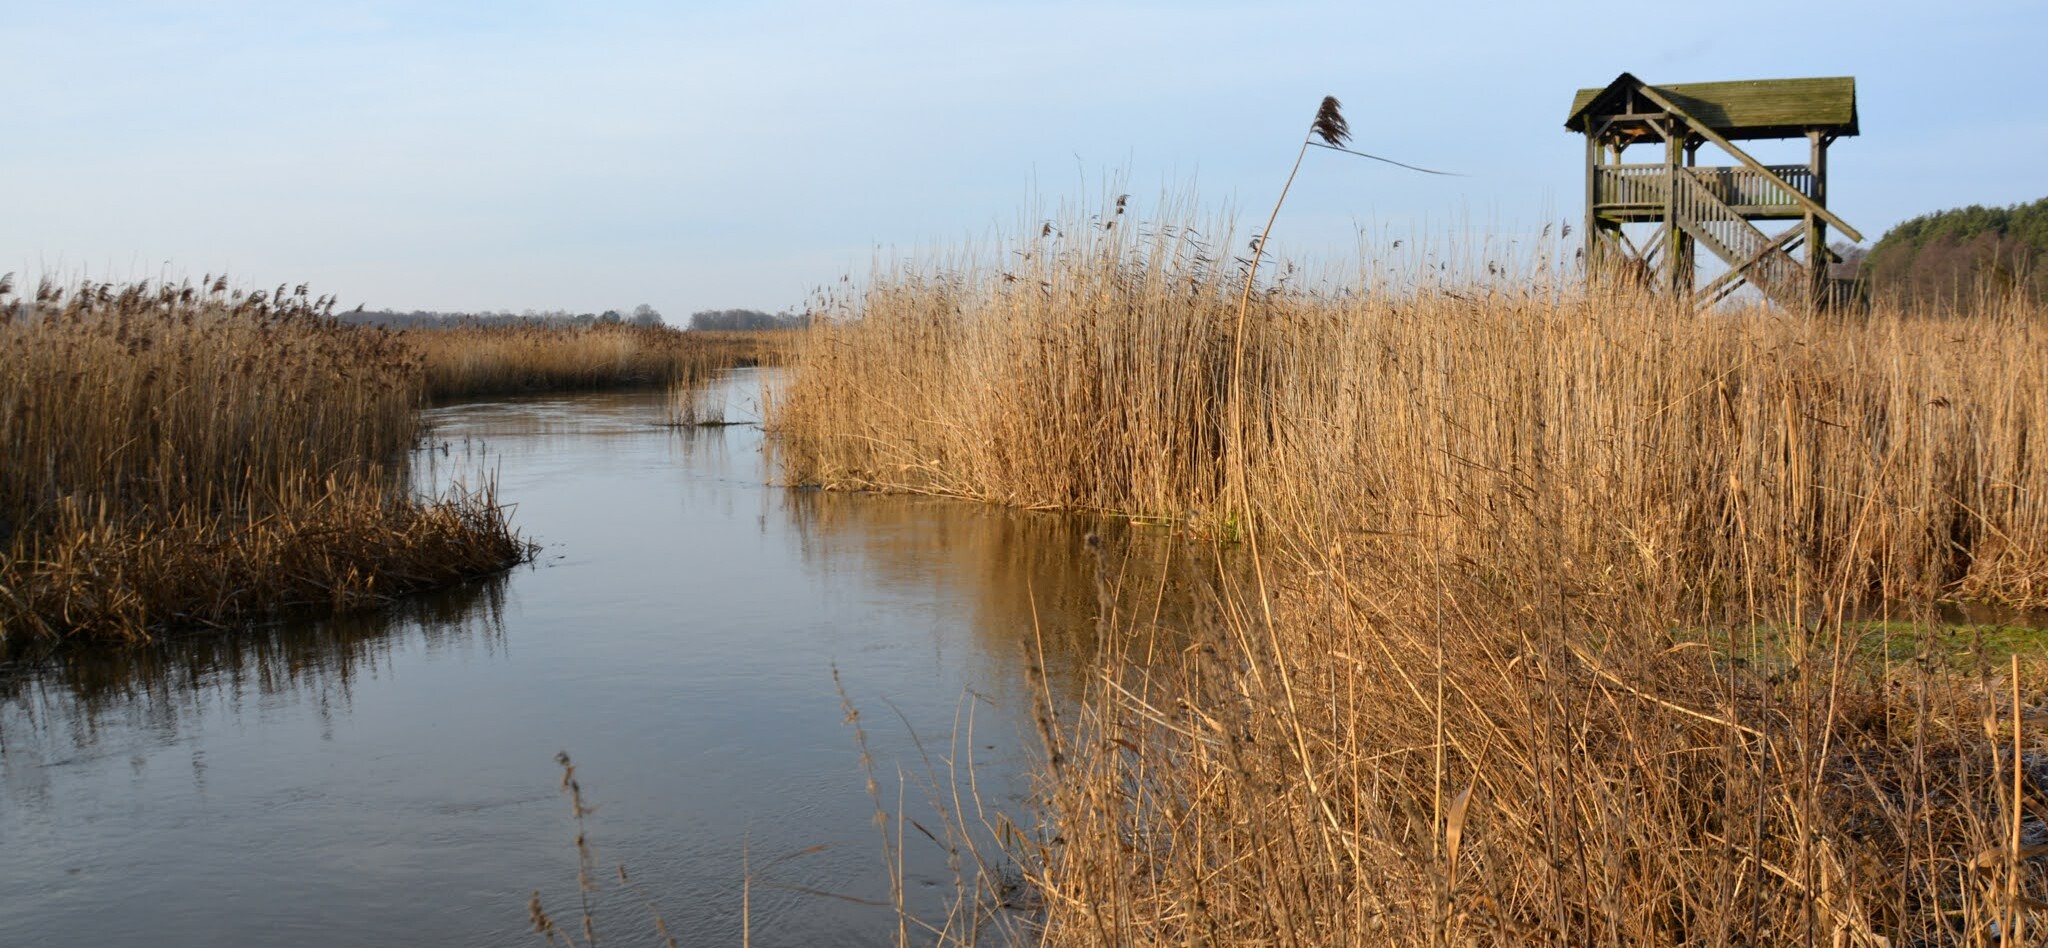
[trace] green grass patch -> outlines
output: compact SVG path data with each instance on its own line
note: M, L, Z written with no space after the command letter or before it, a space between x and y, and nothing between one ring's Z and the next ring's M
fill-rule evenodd
M1706 644L1718 659L1732 658L1742 665L1774 669L1789 666L1797 651L1832 654L1846 635L1853 660L1868 666L1902 665L1918 661L1960 672L1973 672L1989 663L1992 668L2005 668L2016 655L2023 665L2048 673L2048 626L2003 622L1860 620L1808 630L1803 635L1787 624L1760 624L1750 629L1721 627L1681 629L1675 636L1679 641Z

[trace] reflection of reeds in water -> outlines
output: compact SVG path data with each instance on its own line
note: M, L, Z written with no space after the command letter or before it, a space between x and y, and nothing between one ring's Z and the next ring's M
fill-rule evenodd
M1192 543L1168 530L1117 519L1017 511L922 498L861 496L803 489L776 494L800 538L804 560L818 570L856 569L873 585L919 599L936 598L973 633L980 663L951 730L916 735L915 750L891 767L870 755L868 727L897 737L894 717L867 722L860 707L878 697L840 692L869 781L901 932L928 932L935 944L1010 944L1031 928L1027 907L1035 897L1007 848L1025 843L1029 820L992 793L991 777L1017 765L1014 741L1035 731L1052 747L1105 661L1140 670L1180 653L1193 615L1212 610L1219 577L1242 570L1236 557L1220 564L1214 546ZM951 891L913 892L905 876L947 881Z
M232 634L214 633L177 636L133 648L106 650L64 649L42 657L22 656L0 678L0 721L30 728L45 745L61 735L83 747L96 740L106 715L139 716L169 725L217 705L221 697L317 695L330 702L345 703L355 679L385 662L398 649L416 642L429 651L498 647L503 638L504 578L492 577L402 599L386 609L322 619L252 626ZM13 744L19 752L25 735L0 726L0 746Z
M1179 648L1177 634L1214 600L1219 564L1212 545L1192 544L1162 528L1131 525L1127 520L1008 510L919 498L858 496L822 491L789 491L780 496L801 539L804 559L826 570L852 563L875 573L886 587L914 590L921 587L955 595L971 610L965 618L999 676L981 687L1029 687L1027 666L1043 651L1044 668L1059 695L1072 697L1108 647L1141 664L1149 653ZM1228 569L1243 568L1233 555Z

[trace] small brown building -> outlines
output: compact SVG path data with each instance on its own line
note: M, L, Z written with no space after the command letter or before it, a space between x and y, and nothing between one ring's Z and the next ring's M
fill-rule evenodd
M1827 209L1827 148L1836 138L1859 134L1853 77L1718 82L1652 86L1625 72L1606 87L1578 90L1565 127L1587 136L1585 262L1590 279L1645 279L1673 295L1689 296L1708 307L1747 283L1781 305L1806 311L1824 303L1829 295L1827 229L1831 225L1853 241L1862 235ZM1745 152L1737 142L1804 137L1811 143L1807 164L1766 165ZM1696 248L1705 248L1729 268L1703 286L1696 285ZM1725 166L1699 166L1698 150L1709 143L1736 162ZM1656 224L1654 234L1640 244L1624 233L1624 224ZM1647 160L1625 161L1628 148L1639 145L1654 148ZM1794 223L1774 237L1756 225L1777 220Z

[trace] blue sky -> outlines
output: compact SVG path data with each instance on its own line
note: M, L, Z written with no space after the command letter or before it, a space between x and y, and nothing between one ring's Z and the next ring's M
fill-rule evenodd
M2048 3L1793 4L1285 3L473 3L25 2L0 16L0 82L12 92L0 172L10 189L0 229L0 271L114 279L227 271L255 286L302 280L375 308L594 310L650 302L675 321L700 308L798 306L812 287L865 273L872 258L986 236L1019 220L1030 202L1098 198L1113 179L1143 200L1168 191L1263 219L1320 97L1342 98L1360 148L1469 175L1433 179L1334 154L1313 154L1276 230L1275 247L1306 256L1350 254L1358 235L1525 234L1580 213L1583 146L1561 127L1572 92L1629 70L1652 82L1854 74L1864 133L1832 150L1831 206L1872 239L1914 213L1969 203L2006 204L2048 196L2048 116L2041 105ZM1621 26L1651 37L1630 52L1611 39Z

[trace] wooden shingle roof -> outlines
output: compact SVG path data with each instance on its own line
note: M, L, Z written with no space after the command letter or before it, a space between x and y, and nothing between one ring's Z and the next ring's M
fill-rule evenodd
M1652 86L1656 91L1728 139L1797 137L1813 130L1845 137L1859 134L1854 77L1827 77L1694 83ZM1566 126L1570 131L1587 132L1588 117L1610 92L1620 96L1630 84L1642 85L1641 81L1625 72L1607 87L1577 90Z

